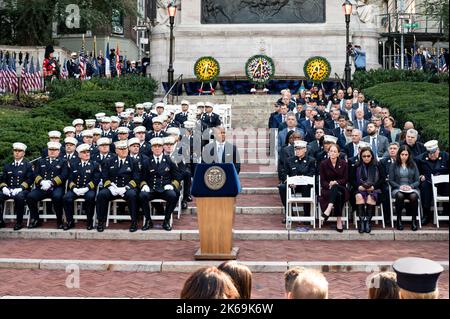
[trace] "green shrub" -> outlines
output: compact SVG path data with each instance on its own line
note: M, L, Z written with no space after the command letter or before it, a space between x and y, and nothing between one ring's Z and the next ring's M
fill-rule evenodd
M366 72L362 71L358 71L354 73L352 82L352 87L362 90L379 84L391 82L418 82L441 83L448 83L449 78L448 73L437 74L433 74L419 70L404 70L392 69L388 70L382 69L373 69Z
M445 84L422 83L410 82L394 82L381 84L375 86L364 90L365 94L367 98L377 100L381 105L386 106L390 109L391 113L397 121L397 127L403 127L404 121L412 121L419 132L423 140L437 139L443 148L448 149L449 145L449 86Z

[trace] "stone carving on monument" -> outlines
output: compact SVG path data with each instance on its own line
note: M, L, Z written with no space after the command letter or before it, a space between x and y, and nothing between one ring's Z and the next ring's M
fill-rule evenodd
M360 22L369 25L378 25L377 18L380 13L381 6L383 5L381 0L353 0L351 1L355 9L353 12L353 14L358 16Z
M157 17L156 21L157 25L164 26L169 26L169 20L168 11L167 9L169 4L174 4L177 8L179 11L181 8L181 0L156 0Z
M228 24L251 23L325 23L325 0L202 0L202 11L201 20L203 24Z

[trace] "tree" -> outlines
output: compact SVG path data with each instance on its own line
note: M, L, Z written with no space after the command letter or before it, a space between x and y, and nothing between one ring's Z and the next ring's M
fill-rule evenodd
M423 0L423 2L420 6L424 14L434 17L437 20L442 22L443 31L446 42L449 40L449 10L448 12L449 4L449 0Z

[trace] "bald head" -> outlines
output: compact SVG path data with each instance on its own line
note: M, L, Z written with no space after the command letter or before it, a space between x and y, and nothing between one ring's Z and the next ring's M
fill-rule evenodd
M414 129L414 124L410 121L408 121L404 123L404 130Z

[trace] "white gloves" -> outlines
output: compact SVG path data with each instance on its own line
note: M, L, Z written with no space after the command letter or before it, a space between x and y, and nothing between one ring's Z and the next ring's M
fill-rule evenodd
M142 192L150 192L150 189L148 185L144 185L141 189Z
M84 196L89 190L89 188L87 187L83 188L73 188L73 192L78 196Z
M80 189L78 188L73 188L72 191L78 196L80 196Z
M12 196L16 196L18 194L22 191L22 188L16 188L12 190L11 193Z
M119 195L118 191L118 187L113 183L112 182L111 186L108 187L108 188L113 196L115 196Z
M126 187L119 187L117 188L118 194L119 196L124 197L125 194L127 190L126 191Z
M171 185L169 184L164 186L164 190L174 190L174 187Z
M45 191L49 190L50 189L52 185L51 181L47 180L43 180L41 183L41 189Z
M10 197L11 195L11 190L9 188L5 187L4 187L2 191L4 195Z

